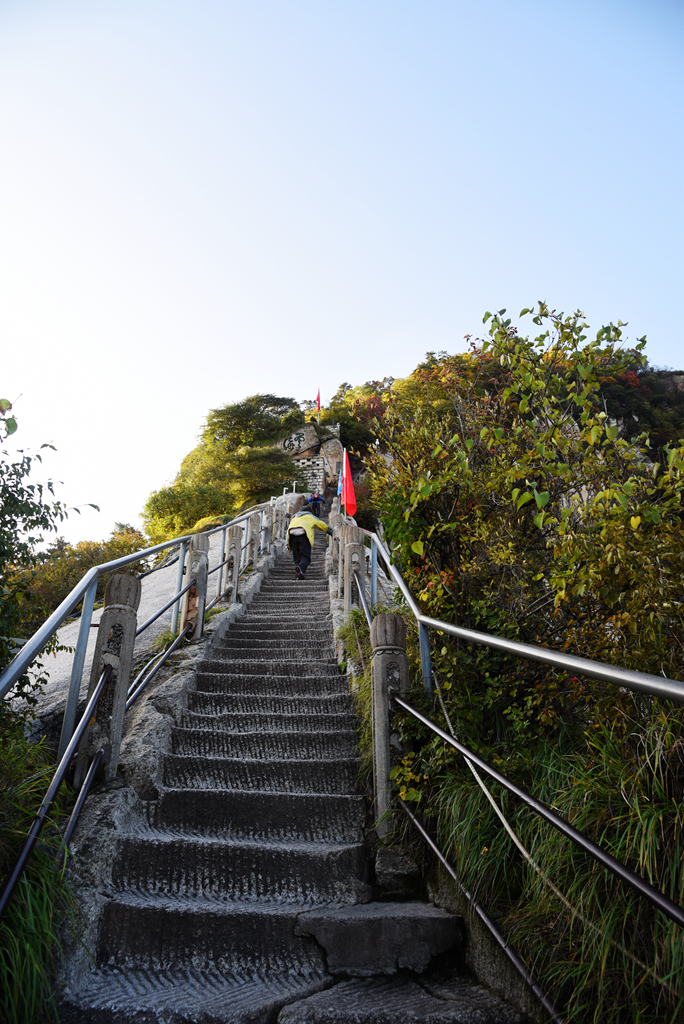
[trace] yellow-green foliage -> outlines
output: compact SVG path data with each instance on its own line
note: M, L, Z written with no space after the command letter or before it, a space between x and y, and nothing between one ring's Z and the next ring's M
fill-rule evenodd
M100 542L84 541L71 545L60 538L43 552L35 556L31 567L16 577L11 577L29 588L35 600L24 606L19 629L22 636L27 637L38 627L48 614L56 608L89 569L98 564L108 562L144 549L149 544L141 532L126 524L117 524L109 539ZM105 574L98 580L98 599L102 598L110 574ZM147 564L142 562L133 564L130 571L143 571Z
M294 400L270 395L254 395L240 403L210 411L198 445L183 460L173 485L151 493L142 513L146 531L151 540L156 543L193 531L201 521L233 516L243 509L282 492L284 486L291 487L294 480L300 489L306 488L306 482L287 453L273 444L277 439L286 435L303 421L303 414Z

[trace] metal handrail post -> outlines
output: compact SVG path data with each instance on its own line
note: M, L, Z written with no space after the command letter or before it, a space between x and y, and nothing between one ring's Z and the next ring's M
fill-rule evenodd
M223 574L224 565L226 556L225 557L225 552L227 533L227 527L225 527L222 533L221 553L219 571L217 586L217 596L222 594Z
M259 514L260 517L259 522L259 530L258 534L259 538L257 556L263 552L264 548L264 510L262 509Z
M69 689L63 719L58 751L58 762L63 755L73 734L84 666L94 605L97 591L98 579L96 578L91 583L84 597L83 602L79 631L72 667Z
M377 551L377 547L374 538L371 538L371 608L377 604L377 572L378 568Z
M420 622L419 625L419 638L421 669L421 674L424 687L431 696L433 691L430 646L429 631L427 626Z
M180 610L180 602L184 571L185 571L185 564L187 548L187 541L182 541L180 545L179 554L179 560L176 584L176 593L178 596L173 608L171 627L171 632L175 635L178 629L178 622Z

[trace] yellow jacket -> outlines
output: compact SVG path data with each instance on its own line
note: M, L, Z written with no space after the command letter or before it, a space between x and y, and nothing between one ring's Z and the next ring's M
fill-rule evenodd
M299 512L294 515L288 527L288 548L289 546L289 531L294 528L303 528L312 547L314 544L314 527L332 535L332 529L324 522L309 512Z

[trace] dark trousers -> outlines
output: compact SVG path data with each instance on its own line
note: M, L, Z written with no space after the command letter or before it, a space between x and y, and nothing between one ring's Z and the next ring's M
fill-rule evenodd
M295 535L289 534L289 540L295 566L298 566L303 576L311 560L311 545L306 535Z

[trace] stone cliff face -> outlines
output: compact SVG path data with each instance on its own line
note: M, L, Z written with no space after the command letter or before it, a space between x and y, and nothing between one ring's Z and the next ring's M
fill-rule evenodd
M343 449L339 440L339 425L325 427L325 432L338 435L321 442L313 424L307 423L281 441L277 442L278 446L292 455L299 468L303 471L312 490L323 492L326 485L336 482L342 465Z

